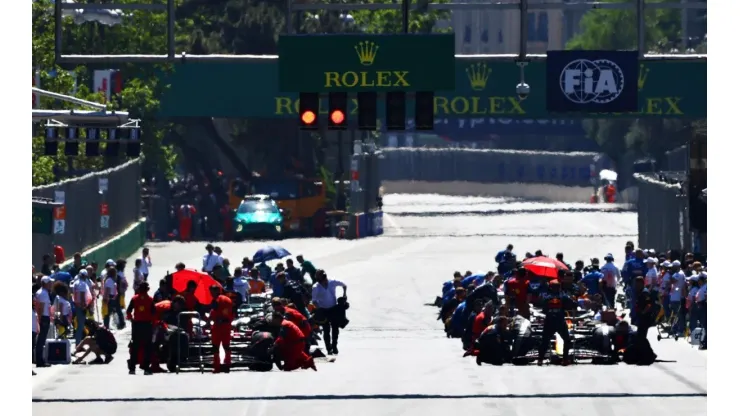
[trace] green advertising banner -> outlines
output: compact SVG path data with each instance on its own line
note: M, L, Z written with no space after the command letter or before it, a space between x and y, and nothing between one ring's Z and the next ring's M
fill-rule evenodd
M279 92L304 92L415 91L455 90L454 35L441 35L280 35L278 51Z
M42 206L38 206L32 203L32 233L36 234L51 235L53 232L53 209L52 205Z
M243 63L188 63L175 65L175 70L166 81L171 87L162 98L162 117L207 117L240 118L252 117L271 118L296 117L298 110L297 93L279 93L279 75L277 58ZM519 81L519 68L515 63L494 61L483 58L459 57L455 58L455 90L438 92L435 103L437 117L455 119L490 117L513 119L541 119L554 117L546 111L545 98L546 86L545 82L546 62L532 62L525 69L526 82L531 86L531 93L526 100L520 101L515 92L515 86ZM639 112L627 114L594 114L593 117L661 117L706 118L706 89L707 73L705 60L692 61L641 61L639 73ZM349 108L350 115L356 114L357 106L354 99ZM378 114L384 113L382 100ZM410 106L408 114L413 114Z

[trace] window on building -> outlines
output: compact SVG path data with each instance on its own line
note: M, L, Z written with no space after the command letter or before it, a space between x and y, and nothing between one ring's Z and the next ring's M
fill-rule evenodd
M549 23L548 16L547 12L540 12L538 16L537 27L537 35L536 39L543 42L549 42Z
M539 39L537 38L536 25L536 14L533 12L529 12L528 15L528 27L527 25L528 33L528 41L533 41Z

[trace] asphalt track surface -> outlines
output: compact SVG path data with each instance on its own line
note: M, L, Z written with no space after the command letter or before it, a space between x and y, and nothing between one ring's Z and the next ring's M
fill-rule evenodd
M471 358L463 358L459 340L446 339L435 317L436 308L424 305L438 295L442 282L455 271L492 269L494 253L512 242L519 253L540 249L552 255L561 250L570 262L612 252L619 257L626 239L636 240L636 214L627 212L598 212L593 205L528 204L501 198L469 198L422 195L388 195L385 200L388 215L384 237L353 241L326 239L289 240L281 243L294 254L301 254L349 285L350 325L341 335L336 363L318 362L319 371L253 373L241 370L219 375L192 373L129 376L125 368L127 331L120 333L119 354L109 366L58 366L41 370L33 380L34 416L94 414L112 416L217 414L246 416L303 414L400 415L446 415L464 413L479 415L622 415L626 414L669 415L706 415L706 353L691 348L684 340L651 341L660 359L670 361L648 367L580 365L576 366L478 367ZM203 243L151 244L154 266L150 276L161 276L179 260L198 268L203 254ZM252 255L263 243L219 243L234 264L244 255ZM479 214L484 211L509 211L526 208L527 213Z

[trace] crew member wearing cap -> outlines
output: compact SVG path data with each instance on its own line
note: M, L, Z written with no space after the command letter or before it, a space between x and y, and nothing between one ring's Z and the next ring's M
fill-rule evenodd
M280 328L279 334L274 344L278 359L283 361L282 370L286 371L290 371L298 369L306 369L310 368L317 371L313 358L305 352L305 338L298 326L284 318L283 314L277 311L272 314L272 324Z
M144 371L144 375L151 375L150 360L152 349L153 325L156 315L156 309L153 299L148 295L149 286L147 282L142 282L139 286L137 291L131 300L127 308L127 319L132 321L132 347L130 350L130 357L128 362L129 374L135 374L135 368L139 355L139 350L143 350L143 357L141 367Z
M36 367L48 367L49 365L45 363L43 353L47 337L51 322L50 317L50 313L51 303L49 291L51 284L51 280L47 275L40 278L40 287L35 294L36 306L36 310L39 320L39 329L37 333L37 339L35 347L36 359Z
M603 258L606 262L601 269L601 273L604 275L603 280L603 288L605 300L609 309L614 309L616 300L617 290L617 284L620 279L621 275L620 271L614 263L614 256L610 253Z
M88 304L87 299L90 292L90 283L88 279L88 273L86 269L82 268L73 280L72 287L72 301L75 306L75 341L78 346L84 338L86 315L87 306Z
M686 277L682 269L681 270L682 265L680 261L676 260L671 263L671 280L672 284L669 301L670 306L671 316L676 318L675 324L673 326L671 331L674 336L682 336L685 330L685 318L686 313L684 301L686 294Z
M203 257L202 271L206 273L211 273L216 265L222 265L222 260L221 256L214 252L214 246L210 243L205 246L207 253Z
M663 309L664 318L670 318L670 294L672 285L671 276L672 276L671 271L672 266L670 261L665 260L660 265L661 270L660 271L661 276L660 285L660 293L661 305Z
M231 352L230 348L231 336L231 324L234 318L233 302L229 297L222 294L220 285L212 285L210 288L210 293L213 299L211 305L210 320L212 321L211 332L212 344L214 357L213 360L213 372L218 373L222 372L229 373L231 364ZM222 345L225 353L224 361L222 366L220 356L220 350Z
M653 291L657 288L658 282L658 272L656 266L658 260L653 257L648 257L645 261L647 268L646 273L644 277L644 285L648 290Z
M573 300L566 294L562 292L560 283L556 280L549 281L549 291L542 296L543 306L543 312L545 316L544 324L541 341L539 347L537 365L542 366L546 350L549 348L551 340L556 333L559 334L563 341L563 356L562 365L569 365L569 354L571 346L571 341L569 332L565 317L565 310L575 309Z

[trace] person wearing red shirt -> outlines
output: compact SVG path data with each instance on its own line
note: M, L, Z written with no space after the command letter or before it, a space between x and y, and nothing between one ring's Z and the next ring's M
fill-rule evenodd
M212 345L214 356L213 363L214 373L224 372L227 373L230 371L231 359L231 354L230 347L232 322L234 318L233 303L231 299L221 293L221 287L217 285L210 286L210 292L213 298L211 305L210 319L212 323L211 330ZM219 353L222 345L225 352L223 370L221 366L220 354Z
M283 313L285 319L295 324L301 331L306 341L306 352L308 352L310 348L310 343L312 328L310 322L305 317L305 316L296 309L289 306L284 306L279 299L272 299L272 305L274 310Z
M475 347L475 342L489 325L491 325L494 308L492 302L488 301L484 306L480 313L476 316L473 323L471 341L469 349L464 355L465 356L471 355L476 356L478 355L478 351Z
M195 207L189 204L182 204L179 209L179 230L181 241L190 241L192 232L193 224L193 218L196 213Z
M139 350L143 350L142 364L141 367L144 371L144 375L151 375L150 364L153 330L153 323L155 319L156 312L153 300L148 294L149 286L147 282L142 282L138 287L136 292L129 304L126 311L128 320L132 321L132 347L130 351L130 357L128 362L129 374L135 374L135 367L138 360Z
M530 286L530 282L527 275L528 271L524 268L520 268L516 272L515 276L507 280L505 284L505 294L510 305L515 306L518 310L518 314L528 320L530 316L529 300Z
M298 369L306 369L310 368L317 371L313 358L304 351L305 338L298 326L286 319L282 313L276 311L273 314L272 324L280 328L280 332L278 337L275 342L275 350L278 354L279 358L284 362L282 368L283 371L292 371Z
M182 296L185 302L185 309L188 311L198 311L200 308L200 304L195 295L196 290L198 285L196 281L190 280L187 284L186 288L184 292L182 292Z

